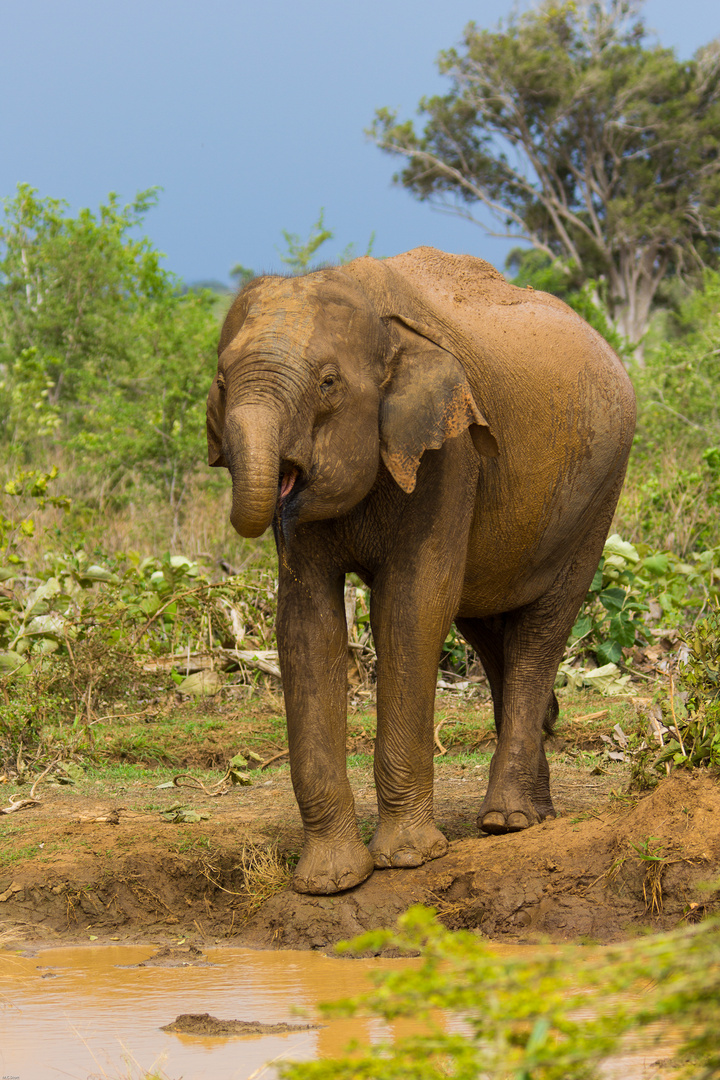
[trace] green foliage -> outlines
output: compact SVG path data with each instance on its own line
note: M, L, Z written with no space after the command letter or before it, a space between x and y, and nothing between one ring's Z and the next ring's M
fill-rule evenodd
M641 404L639 431L640 444L644 452L654 454L668 438L685 445L689 442L703 449L720 445L720 405L716 391L720 375L720 272L706 269L698 288L688 293L679 304L675 313L663 320L664 336L647 355L645 370L637 373L636 378Z
M429 199L475 222L475 207L485 207L500 221L505 235L520 237L548 256L575 264L584 280L606 281L610 317L623 335L636 345L647 329L650 306L664 276L716 261L720 231L720 162L715 151L720 133L720 47L712 41L689 62L679 61L672 51L650 42L636 2L620 0L611 4L544 1L488 31L472 23L465 30L462 48L441 52L437 66L450 81L449 93L420 101L422 131L387 108L378 111L370 133L381 149L405 159L406 165L395 179L419 199Z
M692 1077L720 1077L717 1031L720 1024L720 929L717 922L708 922L670 934L612 949L581 969L559 950L533 949L531 957L499 957L494 947L471 932L452 933L440 925L433 912L416 906L399 919L397 931L379 931L359 937L344 947L360 952L390 947L420 954L420 965L375 974L376 989L364 996L324 1007L328 1015L374 1016L390 1022L402 1016L422 1026L420 1032L395 1041L354 1048L353 1056L280 1066L284 1080L396 1080L447 1080L508 1080L589 1080L604 1075L603 1067L609 1055L620 1052L624 1035L667 1020L693 1057ZM441 1018L451 1015L454 1021L450 1032Z
M34 519L26 514L28 501L38 504L68 502L48 494L48 485L57 475L23 471L6 484L0 511L0 759L16 763L30 751L45 755L51 750L44 733L50 716L54 725L69 726L77 735L57 751L59 756L81 740L91 750L93 718L117 699L137 694L141 686L162 684L172 687L172 661L182 671L186 654L226 649L265 649L273 645L276 592L275 576L264 565L219 582L212 581L198 562L177 554L143 558L134 551L92 560L83 549L65 546L45 551L42 565L27 572L26 547L33 539Z
M639 555L632 545L613 534L608 540L585 602L571 633L570 645L576 649L582 644L584 650L592 651L600 665L611 663L617 664L623 660L624 651L633 647L638 637L644 641L643 627L638 615L648 610L634 587L636 579L635 569L639 561Z
M714 545L720 532L720 417L716 389L720 375L720 273L706 271L702 288L687 295L672 318L668 315L662 321L663 339L647 350L645 368L636 372L635 381L639 406L638 428L621 510L632 517L633 527L652 546L671 547L682 554Z
M302 275L322 268L326 263L313 263L314 258L319 249L334 237L334 232L326 227L324 221L324 208L320 208L318 220L314 223L306 240L299 235L282 229L282 234L285 241L285 251L280 253L281 262L288 266L293 275ZM236 280L238 287L242 288L256 276L256 272L240 264L236 264L229 273ZM341 266L356 257L355 246L351 242L335 260ZM374 231L370 237L365 255L371 255L375 236Z
M5 200L5 220L0 230L0 441L9 455L24 460L48 456L60 441L90 478L90 487L99 488L94 479L101 459L104 491L116 491L129 481L160 491L172 506L176 526L189 480L203 457L204 399L214 368L214 348L217 335L214 294L207 291L182 291L177 281L159 265L161 256L147 239L133 236L157 198L155 189L141 193L124 209L112 193L96 215L86 208L73 218L61 200L40 197L29 185L20 184L15 198Z
M635 645L646 643L652 624L659 622L665 629L683 626L700 612L709 599L720 595L720 547L693 554L690 562L685 562L672 552L653 551L648 545L639 544L635 547L615 534L608 538L599 566L569 640L570 656L592 653L599 664L620 664Z
M17 568L23 565L24 561L20 553L23 540L34 535L35 523L33 518L24 514L33 503L38 511L49 505L65 509L69 504L69 500L63 496L47 495L48 485L58 477L58 470L54 466L49 472L17 469L13 477L5 482L0 507L0 582L13 577Z
M334 237L334 233L325 227L324 220L324 208L321 208L317 222L313 225L307 240L303 241L297 234L293 234L283 229L283 234L286 244L286 252L280 256L282 262L289 266L294 276L307 273L314 269L319 269L323 264L312 265L313 258L320 247ZM354 246L351 242L337 258L337 263L341 265L348 262L355 257ZM371 255L375 235L373 231L369 240L365 255Z
M281 261L289 267L294 275L307 273L316 252L325 242L333 238L333 232L324 226L324 208L321 208L317 222L313 226L307 240L303 241L298 235L282 230L287 249L285 254L280 254Z
M662 775L668 766L692 767L705 766L720 768L720 608L717 607L706 616L697 620L692 629L685 634L684 641L688 652L686 663L678 670L680 693L676 694L672 683L665 717L667 740L660 752L647 750L643 754L640 768L650 767Z

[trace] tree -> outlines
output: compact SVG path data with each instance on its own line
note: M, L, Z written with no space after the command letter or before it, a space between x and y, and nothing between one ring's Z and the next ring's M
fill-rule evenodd
M641 0L546 0L538 7L510 18L505 28L484 31L471 22L465 31L462 48L440 53L438 69L452 81L448 94L421 100L418 111L426 124L421 132L388 109L378 109L370 135L383 150L408 160L395 179L414 195L480 224L475 209L484 207L503 225L499 235L522 239L552 259L559 258L586 279L605 283L609 313L617 329L634 344L643 338L658 285L669 274L683 275L717 262L720 245L720 40L703 47L690 62L679 62L673 51L651 43L639 12Z
M188 482L204 458L204 400L214 372L214 348L217 338L216 295L208 290L187 290L159 263L162 257L147 238L134 235L158 197L155 190L142 192L125 208L112 193L96 215L87 208L70 217L64 201L41 197L28 185L20 184L15 197L5 201L5 219L0 228L0 438L7 455L26 461L58 456L58 441L88 473L102 476L106 490L132 474L143 484L159 489L168 500L176 528Z

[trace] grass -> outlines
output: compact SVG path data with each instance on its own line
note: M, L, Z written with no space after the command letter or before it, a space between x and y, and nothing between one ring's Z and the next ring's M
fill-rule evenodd
M479 750L474 752L470 751L461 751L444 756L436 755L434 759L435 767L439 769L450 767L454 769L459 768L477 768L489 766L492 755L492 750Z
M157 718L148 723L147 717L115 717L100 720L92 726L92 748L76 749L75 760L80 757L85 775L76 779L75 790L85 795L100 794L150 782L156 785L182 772L190 772L207 784L215 782L232 756L249 751L266 761L288 748L285 721L273 697L259 696L242 709L223 701L178 702L172 690L158 706ZM559 693L561 713L555 734L578 749L571 762L590 769L608 766L600 736L609 733L617 723L629 737L642 726L634 703L626 698L605 698L588 691L571 692L565 688ZM436 731L446 754L435 753L436 767L486 766L490 760L495 735L491 709L487 702L470 702L459 696L450 701L446 693L435 716ZM372 767L372 745L376 731L375 710L366 707L349 712L347 725L348 767L364 769ZM47 746L56 745L68 733L66 727L45 723L42 736ZM288 769L288 760L280 758L261 774L267 779ZM11 782L3 788L6 795L22 789ZM559 760L567 760L568 750L563 749ZM555 752L552 741L547 749L553 756Z
M0 850L0 869L7 868L15 863L29 861L35 858L41 852L36 842L19 847L15 847L11 850Z

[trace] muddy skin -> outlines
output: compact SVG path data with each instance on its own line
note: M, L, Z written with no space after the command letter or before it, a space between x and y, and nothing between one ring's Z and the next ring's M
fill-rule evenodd
M280 553L277 633L287 712L292 778L305 830L305 847L294 880L298 892L325 895L353 888L377 869L417 866L443 855L447 848L433 821L433 716L436 676L443 641L453 620L484 662L493 693L498 741L478 825L487 834L519 833L554 816L542 735L553 706L553 684L566 641L596 568L622 485L634 427L634 394L621 363L603 339L563 303L544 293L517 289L483 261L422 248L387 260L362 259L300 278L261 277L244 288L229 311L220 339L218 373L208 396L208 463L229 468L233 484L232 524L243 536L258 536L273 523ZM347 642L342 586L348 572L356 573L372 588L371 621L378 658L378 729L374 760L380 824L368 851L360 839L345 764L346 662Z

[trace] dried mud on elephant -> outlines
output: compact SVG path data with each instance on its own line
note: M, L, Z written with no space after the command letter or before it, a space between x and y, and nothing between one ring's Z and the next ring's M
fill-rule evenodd
M420 248L386 260L364 258L295 278L261 277L238 294L224 321L207 409L208 464L228 468L232 481L231 523L242 537L258 537L272 525L279 553L277 633L294 787L303 821L305 841L292 879L296 891L330 896L356 886L378 869L416 867L446 854L448 842L433 820L433 713L440 652L453 622L480 658L492 691L498 742L477 821L487 834L519 832L555 816L543 739L559 713L553 686L567 640L597 568L622 484L635 424L635 398L626 370L606 341L565 304L549 294L515 288L484 260ZM371 624L377 655L377 733L374 752L379 822L368 844L359 832L345 766L347 628L343 600L345 575L356 573L371 590Z

